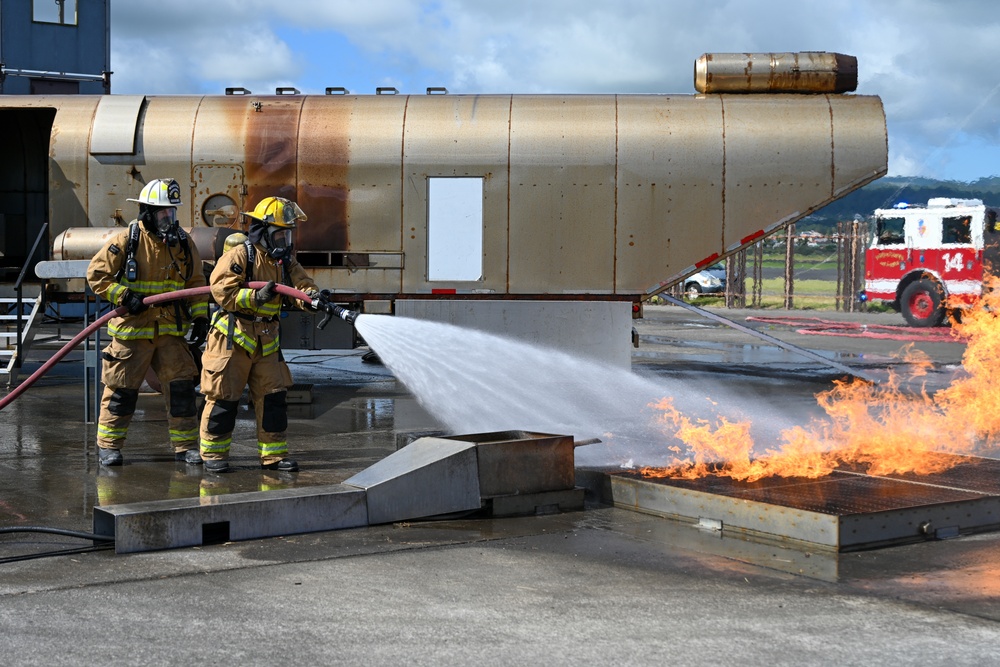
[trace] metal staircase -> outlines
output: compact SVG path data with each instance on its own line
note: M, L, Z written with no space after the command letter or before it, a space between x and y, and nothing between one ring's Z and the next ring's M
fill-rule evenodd
M41 290L32 290L32 286L25 286L35 294L26 294L22 291L20 299L16 296L0 296L0 383L5 383L8 387L14 385L18 373L41 321L43 308L43 301ZM20 345L18 338L20 320Z

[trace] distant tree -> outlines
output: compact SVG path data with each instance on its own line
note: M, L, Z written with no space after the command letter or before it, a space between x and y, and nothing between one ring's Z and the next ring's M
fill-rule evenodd
M855 214L867 219L877 208L888 208L900 202L924 204L931 198L939 197L983 200L986 204L1000 204L1000 176L990 176L971 182L944 181L922 178L885 177L869 184L814 212L797 225L802 229L827 229L840 221L854 220Z

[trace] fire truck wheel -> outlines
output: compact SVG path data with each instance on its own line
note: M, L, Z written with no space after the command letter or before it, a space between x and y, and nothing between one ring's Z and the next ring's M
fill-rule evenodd
M902 313L909 325L916 327L932 327L940 325L944 318L945 310L942 305L943 296L941 287L937 282L927 279L921 279L911 284L903 291L900 301Z

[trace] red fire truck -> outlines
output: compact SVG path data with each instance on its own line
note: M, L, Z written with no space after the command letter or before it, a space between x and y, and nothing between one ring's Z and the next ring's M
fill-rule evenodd
M898 204L892 208L875 210L876 230L865 259L865 288L862 299L887 301L902 314L910 326L927 327L940 325L945 317L947 299L949 304L966 305L974 302L981 292L984 273L996 275L1000 269L1000 233L997 229L997 209L985 205L978 199L931 198L925 206Z

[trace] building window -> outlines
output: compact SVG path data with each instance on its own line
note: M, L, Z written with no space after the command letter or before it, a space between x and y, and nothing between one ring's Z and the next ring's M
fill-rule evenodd
M33 0L33 21L44 23L52 23L66 25L77 25L77 0Z
M428 281L477 281L482 279L483 267L483 178L440 177L428 179Z

